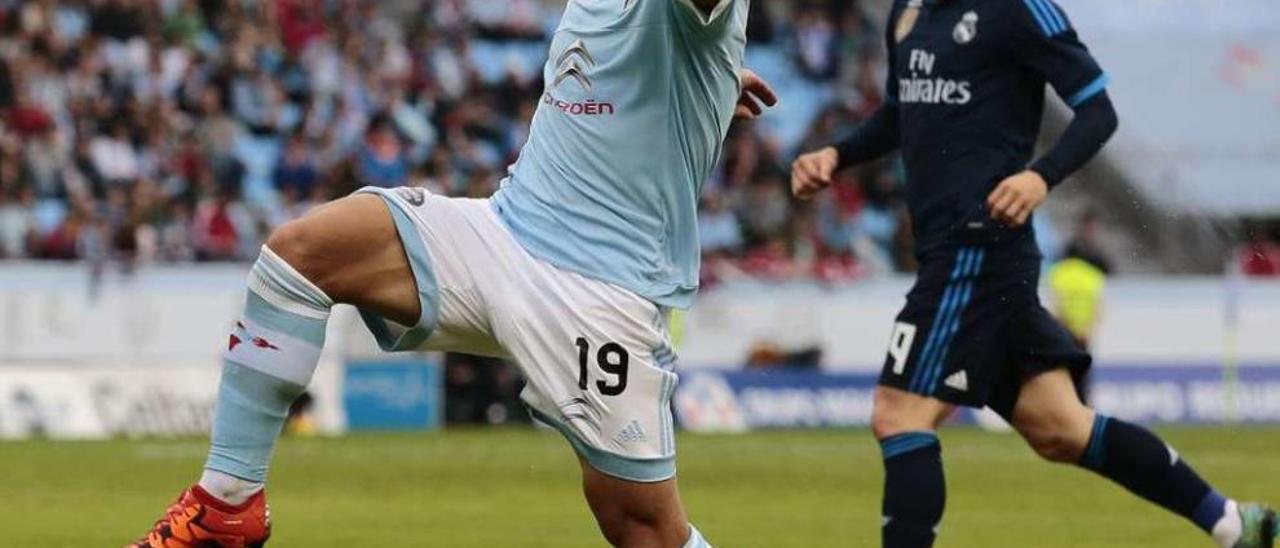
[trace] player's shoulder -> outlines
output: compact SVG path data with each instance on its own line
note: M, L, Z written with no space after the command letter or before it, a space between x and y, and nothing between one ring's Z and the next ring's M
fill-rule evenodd
M1070 30L1070 24L1065 10L1061 4L1054 0L979 0L997 8L1005 23L1017 28L1026 28L1040 31L1050 35Z

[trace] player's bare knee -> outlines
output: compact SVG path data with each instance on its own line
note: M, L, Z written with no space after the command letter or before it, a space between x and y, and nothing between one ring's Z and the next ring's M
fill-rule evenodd
M904 412L893 408L877 408L873 413L871 424L872 432L876 439L881 441L900 434L911 432L931 431L936 430L939 420L928 414Z
M1062 463L1077 463L1089 442L1094 414L1092 410L1073 399L1044 399L1021 401L1014 413L1012 422L1014 427L1036 453L1048 461Z
M1089 429L1078 426L1079 420L1074 420L1073 414L1040 413L1042 414L1026 414L1015 417L1014 427L1034 451L1042 458L1051 462L1068 464L1078 462L1088 444Z
M1031 448L1042 458L1051 462L1069 464L1078 462L1086 447L1088 440L1081 441L1078 436L1066 431L1035 430L1022 433L1023 437Z
M872 413L871 426L872 432L877 440L883 440L891 437L912 430L905 426L905 421L901 421L897 415L891 411L878 408Z
M322 259L326 254L320 233L321 227L316 226L306 218L287 222L273 230L267 240L265 245L306 279L314 284L331 297L337 297L337 292L330 282L333 274Z
M314 256L314 244L304 218L287 222L274 229L267 239L264 245L305 277L313 280L308 271L314 269L313 265L308 264L308 257Z
M875 391L875 402L871 422L871 429L877 440L883 440L902 433L934 430L947 414L950 406L936 400L897 390L880 387Z

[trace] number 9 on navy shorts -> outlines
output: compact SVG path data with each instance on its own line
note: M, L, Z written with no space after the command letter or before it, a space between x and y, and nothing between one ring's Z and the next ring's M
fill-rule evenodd
M1012 410L1023 380L1036 373L1065 367L1080 375L1091 366L1091 357L1041 304L1038 295L1039 259L1005 246L970 246L934 254L922 261L916 284L907 297L907 303L895 321L880 384L971 408L988 406L1007 416Z

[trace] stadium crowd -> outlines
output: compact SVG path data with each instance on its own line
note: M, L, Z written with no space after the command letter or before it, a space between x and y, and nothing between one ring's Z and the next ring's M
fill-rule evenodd
M249 260L271 228L363 185L421 185L449 195L485 196L493 192L521 147L541 89L540 57L559 8L554 0L44 0L6 1L0 10L0 258L116 261L125 263ZM776 86L814 90L823 100L787 138L763 124L734 127L721 166L707 190L701 223L710 281L729 276L849 278L908 266L907 232L897 175L888 164L856 172L815 204L794 202L787 191L787 168L793 151L827 141L879 104L880 34L849 1L824 1L755 3L751 29L752 51L784 60Z

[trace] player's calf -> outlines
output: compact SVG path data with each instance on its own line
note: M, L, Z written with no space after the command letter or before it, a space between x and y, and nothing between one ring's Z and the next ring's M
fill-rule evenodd
M925 548L933 545L945 508L946 490L940 443L935 433L937 426L950 414L952 407L944 402L882 385L876 389L872 425L873 432L881 445L885 471L885 479L882 503L882 543L885 548Z
M1174 449L1146 428L1096 413L1079 402L1070 374L1064 368L1041 374L1025 382L1012 416L1012 424L1043 457L1056 462L1074 463L1109 479L1137 495L1193 522L1224 548L1271 547L1275 533L1275 516L1267 509L1257 505L1240 505L1217 492L1188 465Z
M709 544L696 529L689 524L674 479L653 483L641 483L623 480L607 475L582 462L584 492L602 533L611 545L624 548L710 548Z

